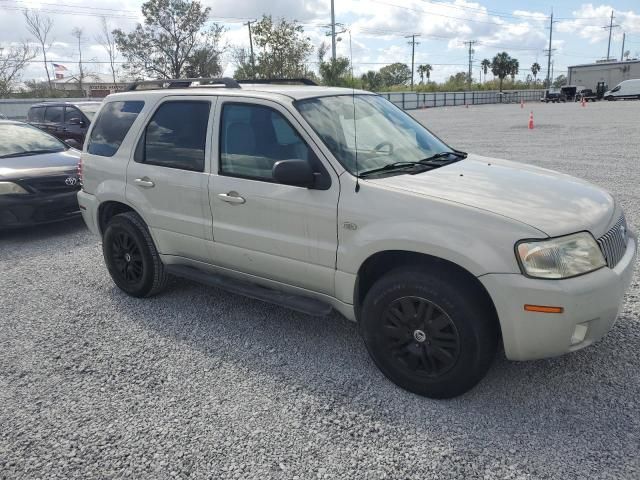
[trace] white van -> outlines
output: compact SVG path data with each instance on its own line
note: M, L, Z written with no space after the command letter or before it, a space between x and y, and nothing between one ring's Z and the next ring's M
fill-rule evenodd
M640 79L629 79L631 80L626 80L620 83L615 87L604 94L604 99L611 101L612 100L623 99L636 98L640 99Z

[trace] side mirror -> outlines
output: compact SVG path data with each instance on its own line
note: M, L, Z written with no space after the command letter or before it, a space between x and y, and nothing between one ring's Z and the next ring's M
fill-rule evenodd
M71 139L66 139L64 142L68 147L76 149L80 149L82 148L80 144L77 140L70 138Z
M288 185L310 188L314 186L315 180L315 175L308 162L304 160L295 159L277 161L274 165L272 171L273 178L280 183Z

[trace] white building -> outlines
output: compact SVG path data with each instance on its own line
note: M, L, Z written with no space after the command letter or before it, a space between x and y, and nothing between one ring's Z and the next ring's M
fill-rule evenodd
M90 74L82 80L82 94L80 96L87 98L103 98L110 94L125 90L129 82L123 82L121 81L114 83L111 75L101 74ZM52 80L53 89L76 92L79 92L79 83L77 77L71 76Z
M588 87L595 91L598 82L605 82L609 88L612 88L622 81L632 79L640 79L640 60L635 59L626 61L611 61L577 65L568 67L567 84Z

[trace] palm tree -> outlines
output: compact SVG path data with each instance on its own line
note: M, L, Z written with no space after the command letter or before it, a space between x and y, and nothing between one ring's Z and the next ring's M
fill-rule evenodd
M482 71L484 73L485 79L485 83L486 81L486 76L488 72L491 67L491 61L488 59L483 59L481 63Z
M491 63L491 70L494 76L498 76L500 83L500 91L502 91L503 81L507 75L512 75L514 78L518 71L519 65L516 59L511 58L507 52L501 52L494 57Z
M534 62L531 66L531 72L534 78L534 83L537 83L537 75L540 71L541 69L540 65L536 62Z
M430 74L433 68L430 64L423 64L425 65L420 65L417 69L421 79L421 83L424 83L424 78L426 75L427 79L427 83L429 83L430 78Z
M512 59L510 63L510 69L509 73L511 77L513 82L515 81L515 77L519 72L519 61L516 59Z

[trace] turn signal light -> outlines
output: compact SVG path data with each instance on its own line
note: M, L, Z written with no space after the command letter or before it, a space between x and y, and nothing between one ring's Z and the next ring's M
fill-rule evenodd
M524 310L527 311L541 313L553 313L558 314L563 313L564 309L563 307L549 306L545 306L525 304L524 306Z

